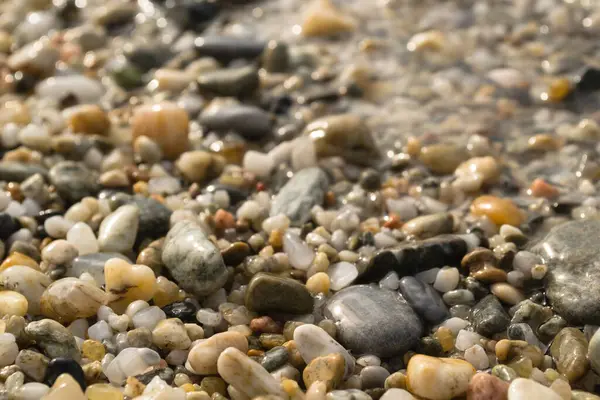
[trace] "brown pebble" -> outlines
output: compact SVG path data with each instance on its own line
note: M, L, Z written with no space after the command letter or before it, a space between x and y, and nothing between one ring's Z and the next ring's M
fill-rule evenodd
M471 214L478 216L486 216L497 225L501 225L506 224L516 226L518 226L525 221L525 214L516 206L512 200L489 195L483 195L474 200L471 205Z
M262 316L257 318L252 319L249 325L251 330L258 333L281 333L282 329L281 325L268 316Z
M74 107L69 110L68 125L72 132L77 133L105 135L109 135L110 125L111 125L110 120L106 112L97 105L87 104Z
M507 400L508 392L509 383L502 380L492 375L485 373L477 373L470 380L467 391L467 400Z

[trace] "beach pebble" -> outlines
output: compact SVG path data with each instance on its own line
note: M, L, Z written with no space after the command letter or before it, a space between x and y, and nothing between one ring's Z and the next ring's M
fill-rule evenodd
M407 367L407 385L410 391L419 396L434 400L446 400L466 394L470 380L476 372L472 365L466 361L455 359L430 357L423 355L415 355L410 360Z
M208 375L217 373L217 361L221 353L228 348L235 348L245 353L248 351L248 343L246 338L241 333L235 332L223 332L214 335L207 339L199 342L192 347L188 355L186 365L192 371L200 375Z

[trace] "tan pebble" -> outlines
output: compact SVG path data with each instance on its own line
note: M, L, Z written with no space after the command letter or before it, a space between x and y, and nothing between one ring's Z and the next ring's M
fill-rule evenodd
M67 123L72 132L77 133L105 135L109 134L111 122L106 112L97 105L85 104L70 108L65 112L68 116Z
M562 379L557 379L550 385L550 389L551 389L559 395L561 396L563 400L571 400L572 396L572 393L570 384L566 381Z
M26 297L19 293L15 291L6 290L8 291L0 291L0 318L3 317L15 315L16 316L25 316L27 312L28 308L28 302Z
M38 271L40 270L39 264L31 258L19 252L15 251L6 258L0 265L0 272L10 267L15 266L26 266L34 269Z
M384 384L384 388L387 389L395 388L402 389L406 389L406 375L401 372L395 372L387 377Z
M194 323L186 323L184 325L189 338L193 342L200 339L204 339L205 334L204 330L201 326Z
M93 340L85 340L83 343L81 348L82 352L82 356L89 359L93 361L101 361L104 356L107 353L103 344L97 341Z
M97 382L104 376L103 374L102 365L100 361L93 361L83 365L82 368L86 382L91 383Z
M164 102L157 104L139 106L135 111L131 122L132 130L132 139L134 140L140 136L146 136L155 141L160 147L165 156L170 159L175 159L189 148L189 141L188 137L189 127L189 118L187 112L173 103Z
M442 32L435 30L429 30L431 31L420 32L411 37L407 44L407 49L410 51L421 52L426 50L435 51L441 50L446 40L444 35Z
M88 318L96 314L98 309L107 302L107 297L105 292L93 284L76 278L64 278L54 282L46 288L40 299L40 305L42 314L50 318L55 319L63 323L67 323L80 318Z
M556 138L550 135L546 134L538 134L533 136L528 139L528 149L536 151L551 151L558 150L561 146L561 142Z
M510 305L515 305L524 300L525 296L520 291L509 284L505 283L495 283L490 286L491 292L501 301Z
M510 200L489 195L484 195L475 199L471 205L471 214L478 216L486 216L497 225L501 225L506 224L516 226L518 226L525 221L525 214Z
M193 346L189 353L188 358L185 366L199 375L208 375L217 373L217 361L221 353L228 347L234 347L244 353L248 353L248 343L246 338L243 334L236 332L224 332L213 335L208 339Z
M58 377L50 389L50 390L41 400L63 400L67 399L72 400L86 400L86 397L81 389L80 385L75 380L70 374L64 373Z
M99 384L94 384L87 387L85 394L88 400L124 400L122 389L121 389L109 384L97 383Z
M219 155L205 151L200 150L184 152L175 163L176 166L181 173L188 181L200 183L204 182L206 180L214 178L220 175L226 163L224 158Z
M314 0L308 7L302 26L302 34L305 36L329 36L352 31L355 29L355 21L341 12L334 4L331 0Z
M31 120L31 118L28 106L24 103L20 101L16 100L10 100L3 102L0 106L0 125L4 126L9 123L14 123L20 125L24 125L28 124Z
M469 383L467 393L467 400L506 400L509 384L509 383L502 380L492 375L485 373L478 373L472 377Z
M152 337L153 343L161 349L166 350L185 350L189 348L191 344L191 341L184 325L178 318L170 318L159 322L152 332Z
M563 100L571 91L571 81L567 78L561 77L559 78L553 78L550 83L548 87L547 95L547 99L542 100L548 100L552 102L559 102Z
M294 340L290 340L282 344L288 351L289 360L290 364L296 368L301 369L306 365L298 349Z
M419 159L424 165L434 173L442 175L451 174L467 157L466 149L453 144L440 143L423 147L420 152Z
M306 285L307 289L313 294L323 293L328 294L330 286L330 281L329 277L326 273L322 272L318 272L307 280Z
M153 297L156 291L156 278L154 272L148 267L144 265L132 265L122 259L114 258L108 260L105 264L104 272L106 285L106 291L110 298L111 302L109 305L115 312L119 313L123 312L130 303L136 300L141 300L148 301Z
M317 357L310 362L304 370L303 375L303 381L308 389L314 382L321 381L325 382L328 390L335 388L343 379L345 367L344 357L337 353L321 357Z
M417 354L410 358L407 368L407 387L410 392L416 395L432 400L446 400L464 395L467 391L469 382L476 372L472 365L464 360L445 358L439 358L422 355Z
M126 173L122 170L113 170L102 173L99 178L99 182L102 186L109 187L126 187L130 185L130 183Z
M470 275L477 280L487 283L501 282L505 282L507 279L507 272L499 268L493 267L486 264L484 267L470 273Z
M177 284L169 280L163 276L159 276L156 280L156 291L153 298L154 304L155 305L162 308L167 305L178 301L180 289Z
M136 378L134 377L128 377L126 383L124 390L124 395L130 398L134 398L141 395L145 389L145 385Z
M163 68L159 68L154 73L154 80L150 83L150 87L154 90L177 91L181 91L187 87L194 79L194 75L182 70Z
M133 147L134 151L140 158L144 162L151 164L158 163L162 158L162 151L159 145L153 140L147 136L143 135L138 137L134 140Z

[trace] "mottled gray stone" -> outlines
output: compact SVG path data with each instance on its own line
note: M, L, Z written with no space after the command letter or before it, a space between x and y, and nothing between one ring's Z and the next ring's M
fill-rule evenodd
M80 277L82 273L86 272L92 275L98 284L103 285L105 284L104 271L104 266L107 261L112 258L120 258L132 264L131 260L119 253L92 253L77 257L67 269L65 276L70 277Z
M35 341L38 347L42 349L47 356L51 358L56 358L60 357L73 359L77 361L81 360L81 355L73 335L68 329L61 324L53 320L48 319L44 319L39 321L31 322L25 327L25 332L31 339Z
M293 223L302 224L310 219L310 211L313 206L322 204L329 182L327 176L324 171L319 168L314 167L301 170L294 175L282 188L272 203L270 214L272 216L283 214L287 215Z
M548 266L546 294L555 311L567 320L570 324L579 325L587 324L600 325L600 269L600 247L597 242L600 237L600 220L580 220L566 223L553 228L543 240L532 248L532 252L539 254Z
M166 237L162 255L163 262L181 288L198 296L204 296L222 288L229 276L219 250L215 246L205 235L200 226L193 221L188 220L179 222L173 226Z
M325 315L336 321L338 329L338 338L345 347L353 351L355 355L366 354L372 354L386 358L403 353L417 345L418 341L423 330L422 324L418 317L409 305L398 293L373 286L365 285L357 285L342 290L330 298L325 307Z
M200 122L208 131L225 132L233 131L248 139L259 139L271 133L272 126L273 122L271 116L265 111L255 106L243 105L234 105L230 106L224 106L216 110L203 113L200 118Z
M545 307L528 299L515 306L515 310L511 322L512 324L519 323L528 323L534 331L537 331L540 326L551 318L553 314L551 307Z
M48 171L42 167L33 164L29 164L17 162L0 162L0 181L4 181L21 182L32 176L36 174L41 174L44 178L48 178Z
M497 333L503 332L508 326L510 322L510 319L508 315L497 298L493 295L488 295L478 302L471 310L471 321L476 332L484 336L489 337Z
M50 171L49 177L51 182L55 187L59 195L68 202L73 203L78 201L87 196L93 196L99 191L100 187L97 182L98 175L87 168L81 163L69 161L63 161L55 165Z
M401 279L399 289L404 298L417 313L420 317L433 324L438 324L449 317L449 312L441 297L435 289L410 275Z
M139 219L138 238L157 238L163 236L168 232L169 222L172 213L173 212L161 203L151 198L135 194L129 203L137 205L139 209Z

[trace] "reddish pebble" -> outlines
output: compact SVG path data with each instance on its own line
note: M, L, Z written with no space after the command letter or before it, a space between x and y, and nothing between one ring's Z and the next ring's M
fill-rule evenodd
M235 227L235 219L232 214L220 208L215 214L214 219L215 227L222 230Z
M467 395L467 400L506 400L509 384L496 377L486 373L476 373L471 379L468 386Z
M250 323L250 328L253 332L262 333L282 333L282 328L280 324L276 322L270 317L266 316L256 318L252 319Z
M258 182L256 185L256 190L260 192L261 191L267 190L266 189L266 185L262 182Z
M535 197L553 198L559 195L559 192L557 188L542 179L538 178L533 181L529 189L531 195Z

